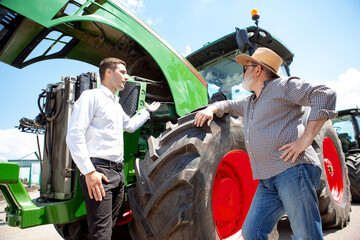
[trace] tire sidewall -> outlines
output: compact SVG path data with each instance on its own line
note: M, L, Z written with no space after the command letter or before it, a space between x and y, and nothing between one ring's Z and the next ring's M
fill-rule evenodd
M319 208L322 209L326 208L334 211L333 217L328 218L326 215L329 211L320 211L322 216L323 226L328 227L332 227L337 225L339 220L342 222L347 221L350 209L351 204L350 203L351 196L349 187L349 183L348 172L343 151L342 150L341 144L336 132L333 127L331 121L327 121L324 125L320 132L315 140L318 147L320 147L317 153L320 160L322 171L320 186L318 190L319 204ZM343 184L343 195L341 200L337 202L332 195L330 187L327 179L323 151L324 153L323 142L325 137L329 137L333 143L336 149L339 159L341 167L342 176ZM323 191L327 191L325 193L325 197L320 197L324 195ZM322 212L326 213L325 215ZM330 221L334 221L333 223Z

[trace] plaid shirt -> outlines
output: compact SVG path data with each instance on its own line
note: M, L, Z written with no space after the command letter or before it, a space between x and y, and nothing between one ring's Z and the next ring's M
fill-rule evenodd
M222 117L224 113L228 113L239 116L243 116L246 148L249 155L251 165L254 179L266 179L275 176L288 169L296 165L304 163L313 164L320 166L320 162L312 146L309 146L304 152L300 154L297 160L292 164L290 160L285 162L279 158L283 151L279 152L278 149L284 145L298 139L304 132L305 127L302 123L302 116L304 112L303 106L310 106L311 109L308 121L315 121L325 119L332 119L338 114L335 112L336 92L323 85L317 85L309 83L297 78L280 78L272 80L268 80L264 82L264 86L258 98L253 94L240 100L230 100L213 103L219 110L217 116Z

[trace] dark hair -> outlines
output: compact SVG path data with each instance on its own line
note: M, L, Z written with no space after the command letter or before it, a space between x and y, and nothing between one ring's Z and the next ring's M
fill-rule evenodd
M252 62L251 60L251 64L254 65L259 65L264 72L265 76L270 79L275 79L279 77L273 72L267 68L256 62Z
M100 78L102 81L105 75L106 69L110 68L113 72L115 70L118 64L123 64L126 68L126 64L125 61L122 60L117 58L111 57L110 57L102 60L99 65L99 70Z
M279 77L275 74L275 73L270 70L266 68L263 68L264 71L266 76L270 79L275 79Z

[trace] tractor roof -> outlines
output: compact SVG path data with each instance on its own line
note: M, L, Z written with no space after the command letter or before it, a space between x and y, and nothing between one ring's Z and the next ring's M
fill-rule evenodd
M338 111L338 116L351 115L355 114L356 115L360 115L360 109L358 108L350 108L352 109L347 109Z
M187 57L188 60L196 69L204 63L238 49L238 46L236 40L236 32L233 32L211 43L207 43L201 48L188 56ZM294 54L282 43L278 39L274 37L264 29L259 28L260 35L259 33L256 39L256 47L266 47L271 49L279 55L287 65L291 64L293 60ZM249 36L253 35L257 28L253 26L246 28Z

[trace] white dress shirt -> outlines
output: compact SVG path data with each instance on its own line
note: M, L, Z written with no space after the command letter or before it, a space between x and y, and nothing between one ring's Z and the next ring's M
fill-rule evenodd
M123 131L134 132L146 122L150 117L149 112L144 109L131 118L124 112L119 102L119 97L115 96L107 87L100 85L98 88L84 91L74 105L73 112L70 119L66 140L68 146L70 150L73 159L82 174L86 174L95 170L94 166L89 157L95 157L117 162L123 160Z

